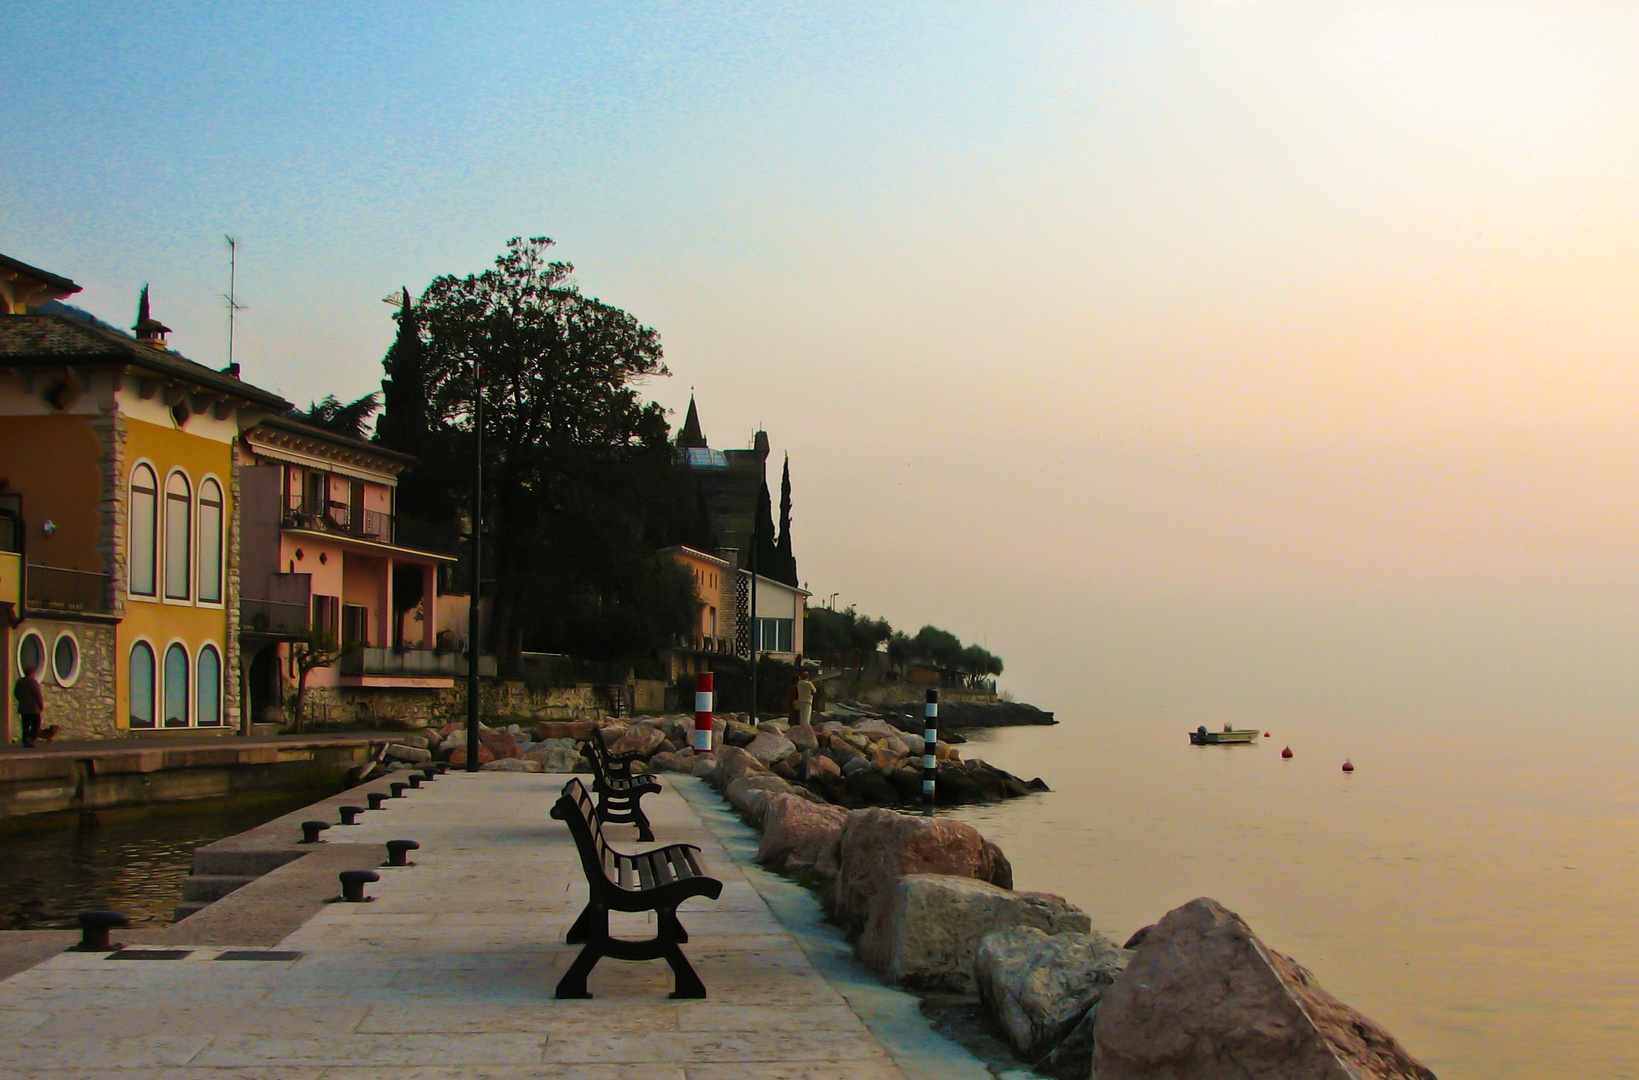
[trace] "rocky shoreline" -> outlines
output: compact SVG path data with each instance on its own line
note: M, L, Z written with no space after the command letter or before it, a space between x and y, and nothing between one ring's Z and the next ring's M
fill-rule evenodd
M824 719L813 726L764 721L753 727L741 716L730 714L715 717L713 746L744 750L767 777L759 781L766 790L793 790L815 800L850 809L872 806L912 806L921 803L924 775L922 730L912 733L877 716ZM613 752L639 754L640 770L708 775L718 764L714 755L697 755L690 747L694 719L684 714L632 720L549 722L480 729L479 767L488 770L550 772L589 771L578 747L587 739L599 736ZM995 802L1049 790L1040 778L1027 781L981 759L964 759L953 732L936 744L936 801L943 806ZM404 734L384 749L384 764L412 768L434 759L465 767L466 745L464 726L454 723L442 728Z
M1091 930L1089 916L1057 894L1015 890L1011 865L1002 850L965 822L893 810L921 798L921 741L882 717L826 719L812 727L765 721L754 727L737 716L717 717L712 753L688 750L692 717L667 717L482 728L480 762L483 770L555 772L587 771L580 744L597 737L617 752L636 751L649 771L688 773L710 783L761 837L756 861L815 890L831 919L849 932L860 960L890 983L949 1002L976 1002L1018 1059L1043 1075L1078 1080L1436 1080L1385 1029L1327 993L1299 963L1267 947L1235 912L1204 896L1176 908L1120 945ZM971 759L942 741L938 751L940 804L1012 797L1047 788ZM465 734L460 724L406 735L384 751L389 767L410 768L434 758L465 765Z

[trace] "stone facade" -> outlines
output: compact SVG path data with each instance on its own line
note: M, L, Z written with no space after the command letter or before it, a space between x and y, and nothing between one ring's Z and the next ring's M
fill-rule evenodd
M459 679L453 687L437 689L318 687L309 686L307 693L307 725L381 725L396 722L420 726L437 726L466 719L466 682ZM480 714L487 719L598 720L610 715L610 705L603 688L585 684L564 688L533 687L518 679L485 679L480 686Z
M44 701L43 725L57 725L57 737L64 739L96 739L116 736L115 628L112 623L47 619L29 617L13 633L14 643L31 630L41 635L47 655L46 669L40 679ZM54 676L50 657L59 636L65 632L71 634L77 643L80 657L80 671L72 686L61 686Z

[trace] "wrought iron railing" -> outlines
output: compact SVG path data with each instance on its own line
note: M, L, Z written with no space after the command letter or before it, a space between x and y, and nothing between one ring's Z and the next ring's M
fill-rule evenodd
M458 540L454 530L380 511L365 509L356 510L343 504L326 503L320 507L304 502L287 510L284 517L284 527L331 532L432 553L453 555L457 552Z
M110 612L110 574L30 564L27 568L25 587L25 606L31 610L103 613Z

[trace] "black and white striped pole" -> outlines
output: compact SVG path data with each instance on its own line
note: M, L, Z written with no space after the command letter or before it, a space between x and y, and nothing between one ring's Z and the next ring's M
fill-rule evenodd
M924 816L932 816L935 799L936 764L936 744L938 737L938 689L929 689L926 694L923 768L924 766L923 788Z

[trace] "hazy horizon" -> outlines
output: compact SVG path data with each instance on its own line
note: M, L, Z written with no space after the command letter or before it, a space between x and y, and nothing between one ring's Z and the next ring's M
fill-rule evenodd
M1134 5L978 4L234 5L17 4L0 53L25 106L0 117L0 252L76 279L79 306L125 326L145 281L179 351L204 363L226 363L226 232L241 236L237 354L247 379L299 402L376 390L393 327L381 297L445 273L481 272L513 235L551 235L584 288L659 330L673 376L645 386L680 422L692 387L712 446L743 446L760 426L792 461L798 569L812 591L911 629L933 622L1004 656L1003 688L1069 718L1082 713L1193 723L1318 715L1620 721L1639 710L1637 529L1639 293L1639 8L1619 4L1246 2Z

